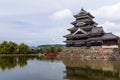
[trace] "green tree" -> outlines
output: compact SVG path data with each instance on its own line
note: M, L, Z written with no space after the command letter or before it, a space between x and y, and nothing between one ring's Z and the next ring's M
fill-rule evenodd
M50 52L55 52L55 47L50 47Z
M44 53L42 48L40 48L39 51L39 53Z
M2 53L3 55L3 53L7 54L8 52L8 46L9 46L7 41L3 41L0 45L0 53Z
M20 54L24 54L28 53L29 49L28 45L27 45L23 43L21 43L18 47L18 51Z
M0 54L4 53L3 52L3 46L4 45L0 44Z
M43 51L44 53L49 52L50 52L50 48L44 48Z
M59 48L56 48L57 53L58 52L62 52L62 48L61 47L57 47Z
M10 41L8 44L8 53L11 54L17 53L18 47L18 45L14 42Z
M0 53L3 54L12 54L17 52L17 44L15 42L9 41L11 42L3 41L0 45Z

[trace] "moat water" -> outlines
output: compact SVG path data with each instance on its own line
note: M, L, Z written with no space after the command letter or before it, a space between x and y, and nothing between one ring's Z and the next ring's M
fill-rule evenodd
M116 61L98 60L89 60L71 59L59 59L55 58L49 59L51 58L37 57L0 57L0 80L120 80L120 61Z

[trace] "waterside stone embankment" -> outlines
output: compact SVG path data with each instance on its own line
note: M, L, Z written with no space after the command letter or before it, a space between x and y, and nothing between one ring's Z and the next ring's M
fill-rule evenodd
M116 48L109 48L95 47L67 47L63 49L63 52L58 56L61 58L71 58L76 59L74 58L88 59L105 59L109 60L107 59L114 60L120 60L120 49Z

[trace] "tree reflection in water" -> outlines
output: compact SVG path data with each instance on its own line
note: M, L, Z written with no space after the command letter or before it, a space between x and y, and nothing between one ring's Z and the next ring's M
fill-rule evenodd
M102 60L89 60L73 59L69 59L66 58L62 59L63 62L66 66L66 71L63 72L67 75L64 77L64 79L73 80L120 80L120 61L116 61Z
M42 57L34 56L28 56L30 57L26 56L23 56L19 57L0 57L0 69L2 69L2 71L9 69L7 70L9 70L16 67L17 66L21 67L25 67L26 66L28 61L31 60L37 59L38 60L51 60L49 61L59 60L55 58L53 58L51 59Z

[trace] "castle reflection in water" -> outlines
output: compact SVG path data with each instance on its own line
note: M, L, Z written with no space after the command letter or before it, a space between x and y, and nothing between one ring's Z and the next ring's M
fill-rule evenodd
M63 58L65 59L62 59L63 63L66 65L66 69L65 74L66 74L65 79L74 80L120 80L120 61L116 61L100 60L88 60L74 59L70 58L72 59Z

